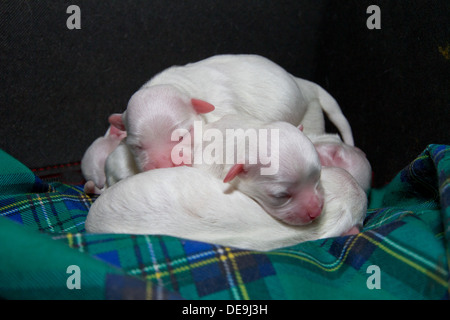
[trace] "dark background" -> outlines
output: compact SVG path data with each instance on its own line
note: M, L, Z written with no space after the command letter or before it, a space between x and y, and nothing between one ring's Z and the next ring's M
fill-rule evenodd
M450 144L449 130L450 46L450 0L422 1L374 1L260 0L256 1L204 0L172 1L165 0L81 1L0 1L0 147L31 168L78 161L92 141L106 132L108 114L123 111L131 94L156 73L172 65L180 65L224 53L254 53L268 57L294 75L311 80L321 85L336 98L352 126L356 145L365 151L373 166L375 187L379 187L388 182L431 143ZM70 30L66 28L67 6L77 4L81 10L81 30ZM368 30L366 8L373 3L381 8L381 30Z

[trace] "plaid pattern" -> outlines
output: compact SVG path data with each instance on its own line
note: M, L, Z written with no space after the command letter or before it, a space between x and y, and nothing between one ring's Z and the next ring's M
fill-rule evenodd
M358 235L316 240L264 253L237 249L165 236L90 234L85 233L84 222L90 206L95 199L84 194L80 186L43 181L9 155L0 152L0 271L0 297L9 298L180 299L398 299L449 299L449 285L450 211L449 207L450 145L430 145L414 161L404 169L384 188L372 190L364 229ZM65 271L68 265L79 265L83 284L81 290L69 290L65 284L69 275ZM368 284L372 275L369 270L372 265L379 266L379 289L369 289Z

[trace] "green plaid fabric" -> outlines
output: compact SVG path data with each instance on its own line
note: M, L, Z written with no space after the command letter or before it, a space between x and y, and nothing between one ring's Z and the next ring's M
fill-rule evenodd
M84 222L90 206L96 200L83 193L81 186L42 181L19 162L0 150L0 297L7 299L23 298L38 299L257 299L448 299L449 295L450 195L450 145L429 145L422 154L403 170L384 188L371 190L369 207L362 232L357 235L317 240L264 253L220 246L160 235L131 235L89 234L85 232ZM74 265L79 268L81 289L68 289L71 274L67 268Z

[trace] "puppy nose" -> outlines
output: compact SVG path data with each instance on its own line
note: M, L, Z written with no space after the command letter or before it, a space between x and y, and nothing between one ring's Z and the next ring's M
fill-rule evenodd
M309 216L311 220L313 220L319 216L320 216L320 215L322 211L322 206L319 207L310 209L308 212L308 216Z
M312 202L308 209L307 208L307 213L311 220L313 220L320 216L321 213L323 209L323 202L318 196L317 198L313 198L315 199L310 202Z

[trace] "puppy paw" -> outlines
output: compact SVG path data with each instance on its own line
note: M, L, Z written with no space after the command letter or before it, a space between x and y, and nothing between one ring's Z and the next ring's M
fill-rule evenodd
M358 227L356 226L353 227L349 230L348 231L343 233L342 236L355 235L359 233L360 231Z
M99 189L94 183L94 182L90 180L86 182L84 186L84 192L87 194L101 194L103 190L104 189Z

